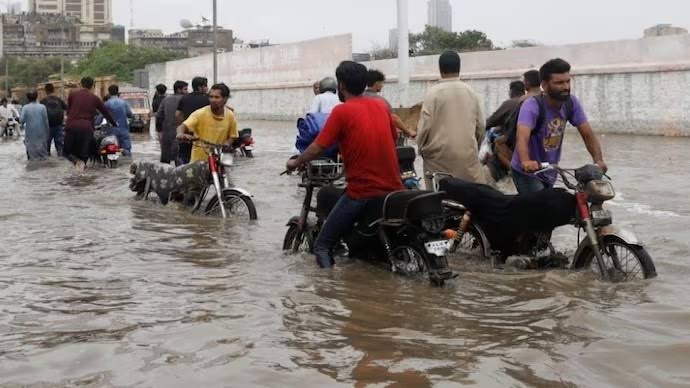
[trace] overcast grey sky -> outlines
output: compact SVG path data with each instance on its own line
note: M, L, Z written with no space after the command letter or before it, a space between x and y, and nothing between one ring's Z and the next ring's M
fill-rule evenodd
M641 37L644 28L660 23L669 23L686 28L690 28L690 0L578 0L564 1L542 0L451 0L454 30L477 29L485 32L497 45L509 45L512 40L531 39L547 44L558 44L633 38ZM245 40L268 39L273 43L285 43L344 33L353 33L354 51L366 51L375 44L387 45L389 29L396 26L396 0L218 0L219 24L234 30L235 36ZM211 19L212 0L134 0L134 28L158 28L168 32L180 31L179 20L185 18L200 23L202 15ZM427 0L409 0L411 31L422 31L427 19ZM113 0L114 18L116 23L130 26L130 0Z

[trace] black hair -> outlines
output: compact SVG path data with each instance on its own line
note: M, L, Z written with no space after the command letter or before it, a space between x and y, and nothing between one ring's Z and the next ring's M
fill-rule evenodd
M541 81L550 81L553 74L558 74L569 73L571 69L570 64L564 60L560 58L557 58L547 61L539 70Z
M3 98L0 100L0 104L3 104L8 102L8 99L7 98Z
M230 90L229 88L226 84L222 83L217 83L219 84L214 84L211 88L211 90L216 90L220 91L222 97L225 98L229 98L230 96Z
M188 84L187 82L178 80L178 81L175 82L173 86L174 92L176 93L181 90L188 86Z
M51 83L46 83L44 87L45 91L47 94L51 94L55 92L55 89L53 84Z
M90 77L83 77L80 82L81 86L87 89L92 89L94 85L94 79Z
M192 80L192 87L193 91L197 92L201 91L201 88L208 85L208 79L204 77L194 77Z
M117 96L119 93L119 86L115 84L114 84L110 86L109 85L108 92L110 96Z
M460 57L458 53L454 51L449 50L442 53L439 58L439 68L441 74L453 74L460 73L461 65L461 61Z
M38 93L37 92L32 90L26 93L26 96L29 102L34 102L36 101L38 97Z
M361 95L365 90L367 83L367 68L362 64L351 61L342 61L336 69L336 77L339 83L343 85L344 89L351 94L355 96Z
M519 81L515 81L511 82L509 86L511 98L512 97L525 95L525 84L521 81L517 80Z
M386 80L385 76L381 71L373 69L369 69L367 73L367 85L368 87L372 87L378 82L383 82Z
M165 95L167 91L167 87L166 86L162 84L159 84L155 86L155 88L159 95Z
M529 70L523 74L523 78L525 83L525 87L528 89L536 87L539 87L541 83L541 79L540 74L538 70Z

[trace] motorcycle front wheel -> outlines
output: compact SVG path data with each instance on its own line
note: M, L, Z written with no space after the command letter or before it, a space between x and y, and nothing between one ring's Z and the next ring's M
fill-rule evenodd
M294 223L289 225L288 229L286 232L283 243L283 250L295 253L302 251L307 251L312 254L315 240L315 236L319 233L314 231L314 226L309 226L301 233L298 225Z
M257 212L253 201L250 197L232 189L223 189L222 194L224 207L229 217L238 219L247 218L250 220L258 220ZM218 197L215 196L209 200L204 213L207 215L220 217L222 213L219 204Z
M629 244L614 236L606 236L603 240L600 248L608 276L606 277L602 276L594 251L591 247L583 252L576 260L573 266L574 269L583 269L590 268L600 279L607 278L614 282L625 282L655 278L657 275L654 263L651 257L644 247Z

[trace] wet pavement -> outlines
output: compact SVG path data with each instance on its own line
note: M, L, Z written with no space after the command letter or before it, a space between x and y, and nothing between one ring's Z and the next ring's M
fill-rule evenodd
M610 204L616 224L633 230L644 240L660 275L652 281L615 285L598 282L589 273L492 271L477 262L458 259L462 275L445 289L433 288L424 280L400 277L363 262L344 262L333 271L318 270L309 255L285 255L280 249L287 219L299 212L301 196L296 177L279 177L291 150L295 132L291 122L240 123L255 128L256 159L235 161L235 184L254 193L260 221L252 223L193 216L182 208L135 200L128 188L128 166L77 173L57 157L43 163L27 164L20 140L0 140L0 366L0 386L302 386L498 386L690 386L690 257L690 181L688 177L690 138L607 136L602 141L619 197ZM586 152L576 133L568 133L563 165L578 166L587 161ZM157 159L158 145L147 135L135 136L134 159ZM574 252L577 232L569 227L556 231L558 248Z

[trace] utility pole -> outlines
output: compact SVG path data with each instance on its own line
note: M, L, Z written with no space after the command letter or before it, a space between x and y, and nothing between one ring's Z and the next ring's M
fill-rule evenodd
M213 51L213 80L214 84L218 83L218 49L217 26L217 0L213 0L213 46L214 44Z
M408 11L408 0L397 0L398 22L398 82L400 97L400 103L402 107L409 107L409 34Z

